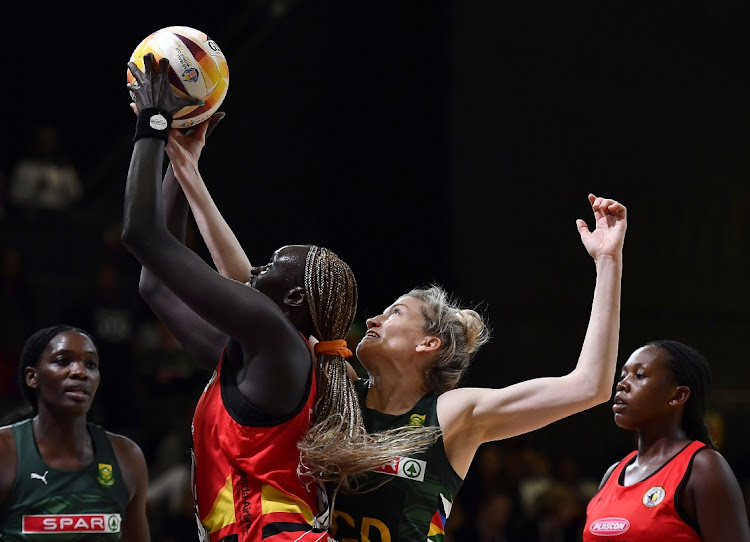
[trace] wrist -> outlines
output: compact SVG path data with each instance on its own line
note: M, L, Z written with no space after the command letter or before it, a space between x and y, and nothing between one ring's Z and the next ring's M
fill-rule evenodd
M167 143L171 126L174 117L167 111L159 108L146 108L139 112L133 142L135 142L142 138L157 138Z
M595 264L597 271L600 271L606 269L616 268L621 269L622 267L622 255L602 254L597 256L595 260Z

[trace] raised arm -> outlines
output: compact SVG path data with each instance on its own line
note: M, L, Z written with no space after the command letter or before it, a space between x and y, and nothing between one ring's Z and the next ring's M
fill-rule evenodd
M222 276L199 256L174 237L167 229L161 183L165 142L148 131L146 137L137 137L128 173L125 195L122 241L128 250L162 283L200 317L241 345L241 353L229 348L227 354L242 393L256 406L273 414L289 413L297 406L304 393L310 369L310 354L307 346L292 323L269 297L239 282ZM139 112L139 131L148 126L159 126L159 110L168 115L177 112L185 103L175 96L166 77L167 61L162 59L157 71L152 54L144 57L145 72L141 72L134 63L127 64L139 84L130 86L136 97L136 105Z
M466 388L452 390L441 395L438 401L438 414L449 458L459 475L466 473L476 450L482 443L516 436L545 426L553 422L607 401L611 396L616 365L619 337L622 252L626 227L626 208L618 202L589 195L596 224L594 231L590 231L584 221L579 219L577 225L583 243L596 264L596 283L588 326L577 365L570 373L563 376L532 379L500 389Z
M207 137L223 117L225 113L217 113L208 121L200 124L188 133L173 131L166 148L172 167L188 201L197 225L217 269L222 275L244 283L249 279L252 266L245 252L213 200L199 171L198 162Z
M180 343L187 353L206 368L213 369L229 337L199 316L158 279L148 268L142 266L138 292L154 313L167 327ZM176 239L184 243L186 226L189 207L181 188L176 179L170 164L161 187L166 207L168 229Z

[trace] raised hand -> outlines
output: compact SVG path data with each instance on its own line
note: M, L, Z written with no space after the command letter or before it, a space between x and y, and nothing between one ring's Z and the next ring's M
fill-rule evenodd
M157 108L167 111L173 116L184 107L200 105L202 100L190 97L180 97L175 94L168 80L169 64L168 59L161 57L157 66L153 53L148 53L143 57L144 63L144 71L140 70L134 62L128 62L127 66L135 79L134 83L128 83L127 87L130 91L135 103L135 110L140 111L149 108Z
M627 224L627 211L624 205L612 199L604 198L589 194L588 198L594 213L595 223L594 231L590 231L585 221L581 219L576 219L576 224L583 243L589 254L596 260L602 257L609 257L619 259L621 256Z
M170 134L170 138L166 147L166 151L172 163L187 163L192 162L196 164L199 159L207 137L224 117L225 113L221 112L217 112L208 119L193 127L188 130L183 130L173 129Z

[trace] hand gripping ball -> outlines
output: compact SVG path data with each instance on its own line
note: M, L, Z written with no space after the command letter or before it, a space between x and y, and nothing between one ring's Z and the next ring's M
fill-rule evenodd
M171 26L157 30L144 39L134 50L130 58L142 71L144 67L143 56L153 52L156 61L166 56L169 62L169 80L174 91L179 96L189 96L203 100L204 105L185 107L174 115L172 128L185 128L196 125L207 119L218 110L227 94L229 79L227 61L219 46L203 32L187 26ZM135 82L132 74L127 69L127 83Z

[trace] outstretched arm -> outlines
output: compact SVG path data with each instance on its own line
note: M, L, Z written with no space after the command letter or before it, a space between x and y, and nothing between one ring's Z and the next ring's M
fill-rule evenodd
M596 221L595 231L591 232L584 221L579 219L577 225L583 244L596 263L596 283L588 326L577 365L569 374L559 377L537 378L500 389L462 388L444 393L438 400L438 413L449 457L458 474L466 473L476 450L482 443L516 436L545 426L553 422L607 401L611 395L616 365L619 337L622 252L626 227L626 208L617 201L588 195Z
M298 405L304 394L311 365L309 350L292 323L272 300L262 293L234 280L223 277L200 257L173 236L167 229L161 182L165 142L155 137L142 137L135 142L126 184L122 240L127 249L162 283L197 315L241 345L241 349L227 349L228 360L243 395L257 407L276 415L288 414ZM140 121L149 122L148 109L155 108L174 114L183 106L170 87L167 78L167 60L162 58L157 71L152 54L144 56L145 72L141 72L134 63L127 64L139 83L129 87L134 92Z
M244 283L249 279L252 267L250 262L235 235L220 212L209 192L199 171L198 162L207 137L223 117L225 113L217 113L208 121L202 123L188 133L173 131L166 148L174 173L186 196L197 225L217 269L222 275Z

